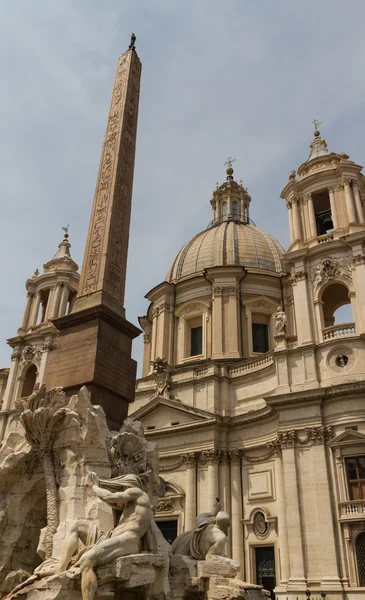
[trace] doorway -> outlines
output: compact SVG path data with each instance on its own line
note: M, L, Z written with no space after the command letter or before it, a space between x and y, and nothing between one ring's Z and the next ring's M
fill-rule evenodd
M167 542L171 544L173 543L177 536L177 519L173 519L175 520L164 520L156 521L157 526L158 526Z
M263 546L261 547L256 547L255 550L256 574L256 583L263 586L266 590L270 591L272 600L275 600L274 589L276 584L275 569L275 565L274 546Z

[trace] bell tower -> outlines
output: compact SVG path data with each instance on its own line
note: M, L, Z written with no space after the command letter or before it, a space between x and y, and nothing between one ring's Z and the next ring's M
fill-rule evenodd
M16 336L8 340L8 344L12 347L11 366L8 376L2 404L3 417L1 426L5 425L7 412L13 410L16 400L31 394L36 383L40 385L44 381L47 365L55 346L58 333L52 321L63 317L71 312L75 302L79 283L78 266L71 257L68 228L63 228L65 233L54 257L43 266L43 274L37 268L32 277L26 281L27 296L22 320Z
M286 201L289 221L290 245L284 259L291 276L294 306L294 321L298 346L318 344L330 339L339 338L349 334L358 335L365 332L365 257L364 253L365 231L364 203L365 193L365 180L361 166L350 160L349 156L343 152L337 153L329 151L325 139L321 138L318 121L314 121L315 125L314 138L310 145L310 154L307 161L289 175L289 180L280 196ZM346 322L338 322L338 309L346 307Z

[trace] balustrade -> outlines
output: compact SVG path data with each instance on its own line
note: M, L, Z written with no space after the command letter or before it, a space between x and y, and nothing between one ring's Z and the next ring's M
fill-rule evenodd
M355 323L344 323L344 324L327 327L323 330L323 340L325 341L351 335L355 335Z

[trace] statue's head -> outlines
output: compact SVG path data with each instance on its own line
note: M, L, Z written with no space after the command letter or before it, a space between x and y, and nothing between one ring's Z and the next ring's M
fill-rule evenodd
M217 515L216 516L216 525L225 533L226 533L230 524L230 517L227 513L223 511L219 511Z

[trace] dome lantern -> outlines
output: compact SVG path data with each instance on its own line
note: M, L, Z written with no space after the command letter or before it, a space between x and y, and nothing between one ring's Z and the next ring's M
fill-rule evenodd
M242 182L238 183L234 180L234 171L232 165L235 160L229 157L224 164L226 167L226 181L214 190L211 202L213 213L212 225L217 225L226 221L231 221L245 223L249 223L249 206L251 199L246 188L242 187Z

